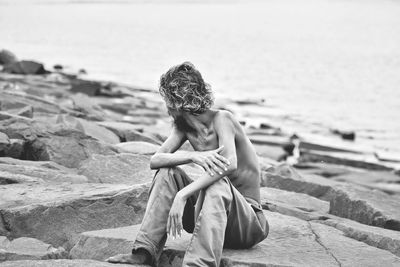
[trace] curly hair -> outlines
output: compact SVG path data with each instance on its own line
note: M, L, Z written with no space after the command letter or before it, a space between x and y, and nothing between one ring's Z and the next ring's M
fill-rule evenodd
M159 92L165 101L168 108L180 111L186 111L196 115L203 113L213 105L213 97L210 85L204 82L202 76L192 63L188 62L184 62L184 63L171 67L166 73L162 75L160 79Z

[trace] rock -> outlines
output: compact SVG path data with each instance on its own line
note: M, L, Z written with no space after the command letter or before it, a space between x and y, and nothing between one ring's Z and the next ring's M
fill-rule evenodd
M102 86L100 82L86 80L80 79L73 79L71 83L71 92L76 93L82 93L91 96L96 96L100 94Z
M90 267L115 267L115 264L105 262L101 262L92 260L75 260L60 259L56 260L31 260L11 261L0 263L0 267L83 267L81 266ZM143 267L147 265L136 265L118 264L118 267Z
M33 61L25 60L14 62L4 65L3 70L3 72L11 73L16 74L44 74L48 72L44 68L43 64Z
M343 232L344 235L351 238L365 243L372 246L389 251L395 255L400 256L400 232L361 224L352 220L341 218L334 216L329 216L329 219L318 221L317 222L331 226Z
M34 182L36 179L36 182L61 183L85 183L89 180L84 176L75 174L60 170L54 170L42 167L29 166L23 165L16 165L4 164L0 163L0 184L3 183L3 184L27 182ZM9 181L7 182L1 182L3 181Z
M29 118L33 118L33 107L29 105L26 106L21 108L13 109L8 109L7 111L8 113Z
M276 161L269 158L263 157L258 157L259 159L260 170L263 171L264 171L274 166L280 165L278 164L280 163Z
M390 171L394 169L388 165L384 164L380 162L374 157L360 154L360 155L348 153L332 152L310 151L301 151L300 154L299 162L305 163L308 162L318 162L335 164L367 169L371 170Z
M71 244L75 244L77 234L81 232L113 227L120 227L139 223L144 213L148 196L149 184L143 185L127 185L95 184L90 184L16 184L0 186L0 214L2 219L0 223L0 234L13 238L25 236L39 239L56 247L62 246L67 250L71 249Z
M96 123L82 119L73 117L68 115L57 115L56 123L65 125L70 128L75 129L84 133L87 135L92 137L98 140L108 144L116 144L120 143L119 137L109 130L96 124Z
M255 144L254 147L258 156L268 158L277 161L281 161L286 159L289 155L282 147L277 146L263 145L259 145Z
M93 99L81 93L78 93L74 95L69 96L72 101L73 109L84 114L84 118L86 118L90 120L102 121L106 119L107 117L106 113L104 111L101 107L97 105Z
M60 64L55 64L53 67L54 70L61 71L63 70L63 66Z
M0 157L0 164L17 165L29 166L45 168L52 170L58 170L70 173L74 173L75 172L71 169L67 168L54 162L48 161L37 161L21 160L13 158L7 157Z
M89 182L98 183L130 184L135 184L149 182L151 181L154 175L150 168L150 157L142 155L123 153L122 154L110 155L93 155L82 163L79 169L78 173L89 178Z
M15 54L8 50L4 49L0 50L0 65L5 65L13 63L18 61L18 60Z
M304 220L313 220L317 219L322 218L329 212L329 202L318 199L310 196L306 194L291 192L273 188L264 187L260 188L261 199L261 203L264 209L300 218Z
M10 141L8 137L5 133L0 132L0 156L4 156L5 155L5 151L7 150L10 145Z
M285 174L279 170L288 166L280 166L278 170L272 172L263 172L262 177L262 185L300 193L304 193L330 202L330 213L338 216L352 219L362 223L400 231L400 212L398 205L400 198L388 195L382 192L355 185L333 181L319 176L313 175L301 176L293 172L288 172Z
M145 155L152 155L156 153L159 150L160 146L151 143L138 141L135 141L131 142L124 142L116 145L120 150L122 152L127 153L131 153Z
M377 157L376 158L380 160L380 161L393 162L399 163L400 161L400 153L393 152L379 151L380 152L376 152L373 154Z
M92 154L114 155L117 151L112 146L101 143L94 139L78 131L67 129L62 129L52 133L50 133L28 142L25 147L24 158L28 160L43 160L47 161L50 160L67 167L72 168L77 168L83 160L87 159Z
M24 146L25 142L23 140L17 139L10 139L10 143L3 155L4 156L8 157L17 158L17 159L21 158L23 154Z
M158 138L149 133L142 133L142 127L134 124L123 122L118 122L104 121L102 122L98 122L98 124L114 132L114 133L118 135L123 142L136 141L141 141L151 143L157 145L161 143L161 141L157 139Z
M12 109L12 110L32 107L34 112L42 112L54 114L66 113L70 114L74 114L74 112L70 110L66 109L55 103L36 96L25 94L20 92L0 91L0 110L7 110Z
M292 217L273 212L264 211L265 215L269 222L270 228L270 234L264 241L249 249L242 250L224 249L221 262L221 267L234 266L360 266L393 266L400 263L400 259L387 251L378 249L344 236L342 232L328 226L317 223L308 222ZM139 226L129 226L127 227L81 233L79 240L71 251L71 258L84 258L102 260L118 253L129 253L138 230ZM176 240L168 239L164 250L161 255L160 266L180 266L186 248L190 240L190 235L184 232L181 238Z
M37 260L58 259L67 258L68 254L63 247L55 248L37 239L25 237L21 237L10 241L5 236L0 236L0 261L31 260Z
M317 135L311 134L313 135L307 135L303 134L299 142L299 148L301 151L304 150L310 151L310 150L314 151L329 152L338 152L358 154L362 154L371 151L366 151L364 148L360 147L353 143L347 141L343 141L332 138L325 138Z
M342 139L347 140L349 140L354 141L356 137L356 135L354 131L344 131L336 129L332 129L331 132L334 134L339 135Z
M288 137L278 136L258 135L250 135L249 138L252 143L258 145L262 145L275 146L282 147L284 151L291 155L295 146L292 142Z

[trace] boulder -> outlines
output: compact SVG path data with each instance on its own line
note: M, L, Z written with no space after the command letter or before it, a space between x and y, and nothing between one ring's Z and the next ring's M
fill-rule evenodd
M277 161L281 161L286 159L289 155L283 148L278 146L263 145L253 144L254 147L258 156L268 158Z
M343 232L344 235L351 238L365 243L372 246L389 251L395 255L400 257L400 232L362 224L351 220L330 215L329 218L325 218L325 220L315 221L317 222L334 227L339 230Z
M86 95L85 95L81 93L76 93L78 94L71 95L70 98L72 101L72 109L83 114L83 116L79 116L90 120L101 121L107 119L107 115L106 114L102 108L96 104L95 100Z
M349 131L334 129L332 129L331 132L339 136L344 140L349 140L354 141L356 137L356 133L353 131Z
M95 154L83 162L79 168L78 173L87 177L88 177L89 182L98 183L130 184L142 183L151 181L154 175L150 168L150 159L148 156L135 154L121 153L122 154L108 155L101 155Z
M220 266L339 266L394 266L400 263L400 259L389 252L365 244L344 236L342 232L328 226L317 223L308 222L292 217L273 212L263 211L270 225L270 234L265 240L249 249L242 250L224 249ZM129 253L138 230L140 226L129 226L124 228L107 229L82 233L79 240L71 251L71 257L102 260L119 253ZM160 260L160 266L181 266L183 256L191 235L184 232L181 238L174 240L168 239Z
M18 165L14 164L14 165L0 163L0 183L7 184L12 183L35 182L62 183L85 183L89 180L85 176L79 175L65 171L61 170L54 170L42 167L34 166Z
M398 205L400 197L391 196L380 191L375 190L371 190L361 186L338 182L314 175L300 176L298 173L290 172L285 173L281 171L274 170L273 172L266 171L262 173L262 185L300 193L304 193L330 202L330 213L338 216L352 219L362 223L400 231L400 210ZM289 168L283 164L280 169Z
M73 169L70 169L51 161L37 161L21 160L9 157L0 157L0 164L16 165L31 166L35 167L46 168L52 170L58 170L70 173L75 173Z
M36 260L59 259L68 258L68 254L63 247L56 248L37 239L25 237L21 237L10 241L5 236L0 236L0 261L31 260Z
M6 110L7 113L14 114L20 116L26 117L29 118L33 118L33 114L34 110L32 106L28 105L26 106L21 108L11 109Z
M95 154L113 155L118 151L110 145L99 142L93 138L75 130L67 129L61 129L59 130L36 138L32 141L28 141L25 146L24 159L31 160L38 160L53 161L61 165L71 168L77 168L83 160L87 159L90 155Z
M102 122L98 122L98 124L112 131L119 136L121 140L125 142L134 141L140 141L152 143L157 145L161 143L161 141L151 134L147 133L142 133L142 127L134 124L123 122L104 121Z
M113 227L120 227L139 223L143 216L148 196L149 184L133 185L127 185L93 184L23 184L0 185L0 214L2 219L0 223L0 234L11 238L24 237L30 237L39 239L56 247L62 246L67 250L71 249L71 244L75 244L77 234L81 232Z
M15 54L8 50L4 49L0 50L0 65L5 65L13 63L18 61L18 60Z
M293 142L288 137L282 136L260 135L262 134L254 134L249 136L250 141L254 144L261 145L275 146L282 147L284 151L291 155L295 146Z
M301 150L300 153L299 162L303 163L314 162L319 162L335 164L367 169L371 170L390 171L394 169L388 164L383 163L378 161L375 157L371 155L358 154L335 152L316 151L306 150Z
M287 191L282 190L274 188L262 187L260 190L261 203L264 209L292 216L297 217L304 220L313 220L323 218L329 213L329 202L321 200L306 194L298 193Z
M3 72L11 73L16 74L46 74L47 72L42 64L38 62L27 60L21 60L23 61L12 62L3 66Z
M29 260L9 261L1 263L0 264L1 267L83 267L81 266L90 267L115 267L115 264L105 262L101 262L92 260L77 260L59 259L57 260ZM118 264L118 267L143 267L146 265L136 265Z
M10 144L10 141L8 137L5 133L0 132L0 156L4 156L6 151L7 151Z
M71 92L76 93L82 93L91 96L96 96L100 94L102 87L101 83L99 82L86 80L80 79L73 79L71 83Z
M100 126L94 122L88 121L84 119L77 118L67 115L61 114L57 115L56 122L57 124L61 124L65 126L82 132L89 136L90 136L102 142L109 144L116 144L120 143L120 138L115 134L111 131L105 128Z
M152 155L156 153L159 150L160 146L151 143L139 141L133 141L131 142L125 142L115 145L121 152L127 153L131 153L145 155Z

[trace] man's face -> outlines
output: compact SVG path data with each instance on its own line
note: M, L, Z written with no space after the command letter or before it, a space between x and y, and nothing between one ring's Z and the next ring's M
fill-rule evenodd
M182 112L177 110L168 108L168 113L174 120L178 120L177 119L182 117L183 113L182 115Z

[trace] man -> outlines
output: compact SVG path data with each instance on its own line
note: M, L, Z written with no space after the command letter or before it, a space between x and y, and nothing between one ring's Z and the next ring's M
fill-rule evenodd
M159 91L166 103L169 113L174 118L174 126L172 132L156 154L152 156L150 164L151 169L159 169L154 178L150 191L150 195L141 227L131 254L120 254L106 260L115 263L148 264L157 265L168 234L174 238L179 237L183 229L193 234L183 260L183 266L219 266L223 248L249 248L267 237L269 229L268 223L262 212L260 201L260 175L258 159L252 145L241 126L230 112L211 109L213 99L209 85L205 83L199 71L189 61L169 69L161 78ZM193 162L205 170L204 176L193 181L183 170L176 166ZM196 151L177 151L187 139Z

